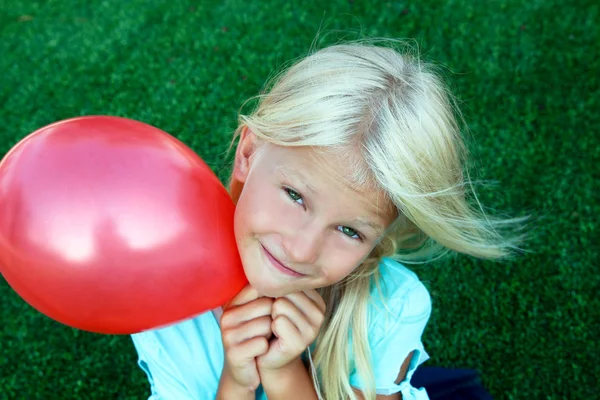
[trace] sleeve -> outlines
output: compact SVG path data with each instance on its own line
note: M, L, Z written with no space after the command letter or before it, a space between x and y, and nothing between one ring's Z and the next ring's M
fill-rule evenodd
M421 337L431 314L431 299L428 291L421 282L417 280L417 284L388 300L387 307L377 309L377 315L372 318L374 322L369 326L369 342L377 395L388 395L400 392L405 400L425 400L429 398L424 388L418 389L411 386L410 381L417 367L428 358L421 341ZM414 352L404 380L398 384L395 383L403 363L411 352ZM359 389L365 388L355 369L350 376L350 384Z
M163 350L157 340L153 338L151 332L142 332L131 336L138 355L138 365L145 373L149 381L151 394L147 400L193 400L192 396L185 387L177 373L177 368L172 368L170 364L171 360L163 354Z

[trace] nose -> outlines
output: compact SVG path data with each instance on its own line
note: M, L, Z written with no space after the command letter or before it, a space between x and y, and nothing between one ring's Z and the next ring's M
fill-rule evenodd
M313 221L306 224L300 229L296 229L290 232L282 238L282 246L290 262L301 264L313 264L317 261L324 239L322 232L324 230Z

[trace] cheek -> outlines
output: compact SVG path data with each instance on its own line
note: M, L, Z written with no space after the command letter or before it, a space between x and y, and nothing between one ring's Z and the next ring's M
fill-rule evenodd
M328 284L329 285L336 283L340 281L349 275L358 267L360 262L361 262L369 252L363 249L339 249L339 250L331 253L331 257L328 257L329 261L325 261L325 265L323 268L322 273Z
M248 200L251 200L248 195L243 193L236 205L234 216L234 231L237 244L240 250L243 248L245 239L252 232L252 207Z
M239 202L235 209L234 218L234 233L236 241L239 249L240 243L242 237L245 230L245 223L243 213Z
M250 191L243 192L236 206L234 221L234 229L238 245L246 238L256 235L277 232L278 228L282 221L285 221L286 212L284 205L276 195L273 188L262 186Z
M247 234L267 234L276 233L281 234L289 230L289 227L297 223L296 218L299 214L292 203L288 205L276 188L266 186L258 190L241 197L236 210L235 224L237 225L235 229L240 231L245 230Z

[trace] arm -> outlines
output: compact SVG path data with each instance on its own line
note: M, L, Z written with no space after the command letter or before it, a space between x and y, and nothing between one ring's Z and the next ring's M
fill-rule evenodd
M271 312L273 300L269 298L259 297L259 293L248 284L232 301L224 306L221 318L221 334L225 354L225 358L217 395L217 400L250 400L255 398L255 392L260 384L260 378L255 357L265 354L268 348L268 338L271 333Z
M376 395L375 399L378 400L402 400L403 398L402 394L400 393L394 393L396 394L388 395ZM358 400L364 400L365 398L362 393L362 392L356 389L353 389L354 393L355 393Z
M411 352L407 358L406 358L401 367L397 378L394 384L398 384L403 381L406 377L409 366L412 359L413 352ZM402 393L396 393L389 395L376 395L376 400L402 400L403 398ZM357 389L353 389L356 395L358 400L364 400L363 393Z
M215 400L255 400L255 391L250 389L241 387L229 374L224 371L221 377L219 384L218 392Z
M314 399L318 398L310 375L303 363L300 356L316 338L324 319L325 303L319 294L314 290L298 292L276 299L273 304L272 323L272 331L274 336L269 343L268 353L256 358L262 385L269 400L286 399Z
M261 371L261 381L266 394L270 400L277 400L281 399L290 400L307 400L318 399L313 383L312 379L302 360L298 357L293 361L280 369L276 370L267 370Z

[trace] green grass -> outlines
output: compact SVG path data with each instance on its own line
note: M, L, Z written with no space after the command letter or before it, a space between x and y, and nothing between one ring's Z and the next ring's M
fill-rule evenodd
M0 1L0 148L2 154L32 130L58 120L85 114L111 114L142 120L178 136L202 156L223 179L227 170L223 155L236 122L236 111L247 97L256 93L275 68L307 51L319 27L346 32L327 35L325 43L345 35L353 39L360 30L366 35L415 38L425 57L446 66L449 82L460 100L472 135L468 146L476 158L477 178L498 181L496 188L480 188L480 197L487 207L519 215L530 213L546 216L536 225L527 248L533 253L509 263L484 262L461 256L417 270L433 294L434 312L424 339L434 365L479 369L488 388L497 399L588 399L597 397L595 388L600 377L598 340L600 312L598 265L600 150L600 62L598 56L600 8L595 1L472 1L464 0L399 2L344 0L296 3L282 0L259 2L236 0L209 3L177 0L135 1L102 0ZM26 305L2 279L0 285L0 399L141 399L148 393L145 378L135 364L135 353L128 337L104 336L73 330L52 321Z

